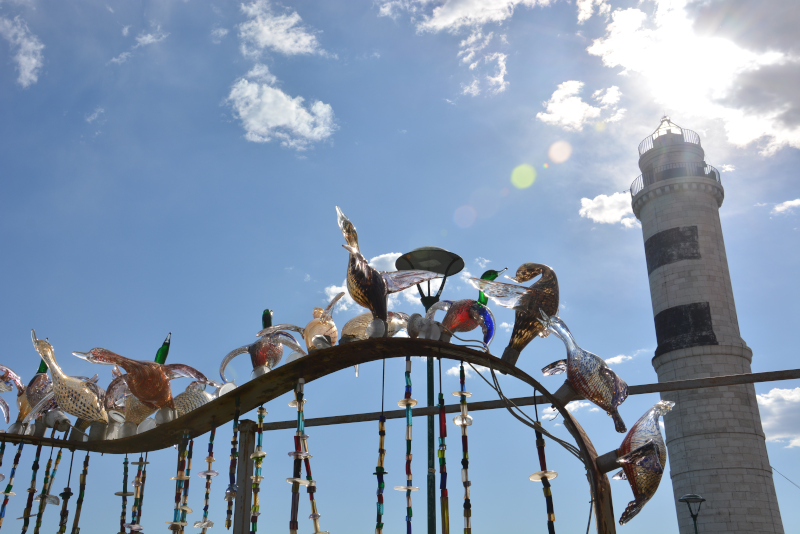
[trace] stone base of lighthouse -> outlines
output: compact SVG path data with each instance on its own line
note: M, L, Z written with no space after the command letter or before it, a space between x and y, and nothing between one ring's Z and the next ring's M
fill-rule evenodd
M684 494L696 493L705 498L698 519L698 533L784 533L783 529L756 398L754 385L749 385L718 387L663 393L661 398L677 403L672 411L665 416L665 434L669 460L668 470L671 476L678 519L681 534L694 534L694 527L687 505L676 501ZM652 359L660 382L747 373L751 372L752 351L747 347L720 344L685 348L665 353Z

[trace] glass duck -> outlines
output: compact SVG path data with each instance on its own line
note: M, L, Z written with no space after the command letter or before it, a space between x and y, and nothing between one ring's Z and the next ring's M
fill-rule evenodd
M347 288L350 295L356 303L372 312L374 318L384 322L384 331L388 331L387 321L388 317L387 301L389 294L397 292L422 282L441 277L436 273L419 270L409 270L390 272L380 272L371 267L360 251L356 229L340 208L336 206L338 223L347 244L342 246L349 252L349 261L347 270L346 281Z
M559 307L559 288L555 271L546 265L535 263L524 263L518 269L515 277L505 277L517 283L524 283L540 275L542 276L528 288L521 286L494 281L472 278L468 281L477 289L483 292L500 305L515 310L515 323L509 343L504 351L502 359L510 364L515 365L521 352L544 328L538 320L540 308L550 315L556 315Z
M480 326L484 335L483 342L488 347L494 337L496 322L490 309L486 305L489 299L483 292L479 292L479 300L465 299L455 301L443 300L432 305L428 310L425 318L432 321L437 310L446 312L442 322L443 327L453 333L458 332L468 332ZM481 280L495 280L505 269L500 271L492 270L487 271L481 276Z
M628 504L619 521L620 525L624 525L639 513L647 502L652 498L659 486L666 460L666 446L660 430L659 417L666 415L674 406L675 402L662 400L658 402L635 423L624 439L618 450L618 461L623 469L612 478L619 480L628 480L635 498Z
M320 335L330 337L330 344L335 345L338 340L338 331L336 326L332 319L332 312L335 305L346 294L340 291L331 301L326 308L316 307L312 311L313 318L306 326L303 330L302 334L305 340L306 348L310 351L319 348L314 345L314 338Z
M540 323L545 329L540 336L545 337L551 332L561 339L567 349L567 360L560 360L549 365L542 369L543 375L548 376L567 372L567 381L572 388L583 397L607 412L614 420L616 431L622 433L627 430L624 422L618 412L617 407L623 403L628 396L627 385L618 375L611 370L602 358L579 347L565 323L558 316L548 316L544 311L540 311L541 315Z
M15 386L17 389L17 405L20 417L24 418L30 408L25 395L25 387L22 382L21 377L12 370L4 365L0 365L0 392L6 392L11 391ZM9 406L5 400L0 397L0 408L7 424L10 420L10 410ZM22 414L24 408L27 412Z
M116 365L125 370L126 374L113 380L108 389L114 391L121 386L120 382L124 381L131 394L146 406L157 409L165 407L174 408L173 399L170 384L170 380L181 377L186 377L207 382L205 375L192 367L184 364L160 364L156 362L133 360L103 348L93 348L88 353L73 352L73 355L93 363Z
M253 370L252 377L259 376L269 371L279 364L282 359L284 344L295 352L304 356L306 353L293 336L288 331L303 332L300 327L288 324L272 325L273 310L267 309L262 314L262 326L263 330L258 333L259 339L251 344L245 345L233 350L224 357L220 366L220 377L225 384L229 382L225 375L225 370L228 365L236 356L246 353L250 355Z
M52 389L38 387L33 391L30 384L26 391L29 402L33 407L25 419L26 423L47 408L51 401L55 400L61 410L88 422L108 422L108 417L103 402L105 395L105 390L97 385L97 374L92 378L67 376L62 370L56 361L52 345L46 340L38 339L34 329L31 334L34 347L52 374ZM46 391L43 395L38 394L42 391ZM41 397L35 405L33 402Z

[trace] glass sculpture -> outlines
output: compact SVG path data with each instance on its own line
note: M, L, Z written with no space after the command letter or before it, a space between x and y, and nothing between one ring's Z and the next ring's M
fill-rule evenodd
M97 377L91 378L67 376L56 362L53 346L46 340L39 340L34 330L31 330L33 345L49 369L52 376L52 390L43 394L38 402L34 405L34 401L37 397L26 389L26 394L32 407L31 412L24 418L26 423L47 408L53 398L61 410L89 422L98 421L104 423L108 423L108 418L103 401L106 392L96 384Z
M540 275L542 276L528 288L522 286L481 279L472 278L468 281L477 289L487 295L499 305L515 310L515 323L509 343L502 356L502 360L515 365L520 353L544 328L538 321L540 308L550 315L556 315L559 307L559 291L558 282L555 272L548 266L536 263L525 263L519 267L514 278L505 276L518 284L526 282Z
M394 489L400 491L405 491L407 504L406 527L407 534L411 534L412 530L411 523L413 516L411 493L420 489L413 486L413 480L411 468L412 454L412 426L413 422L412 413L412 409L417 403L416 399L411 398L412 391L411 368L412 364L410 356L406 356L405 385L405 391L404 398L397 402L398 406L406 409L406 471L407 481L405 486L395 486Z
M232 433L230 457L229 476L229 484L225 492L224 500L228 503L227 508L225 525L226 529L230 529L232 522L232 514L234 501L238 492L238 487L236 483L236 471L238 455L238 428L240 412L240 399L236 396L235 403L235 411L233 421L233 429Z
M28 403L25 399L25 388L19 375L6 366L0 365L0 392L6 392L11 391L15 386L17 389L17 399L18 411L22 413L22 402ZM10 411L9 406L5 400L0 397L0 408L7 424L10 422Z
M468 332L480 326L483 333L483 343L488 346L491 342L495 333L495 319L489 308L472 299L464 299L455 301L443 300L432 305L428 310L425 317L428 320L433 320L436 311L443 310L445 314L441 324L447 330L452 333L461 332Z
M360 251L357 233L355 227L338 206L336 206L338 223L347 244L342 246L349 252L349 259L346 278L346 283L348 291L353 300L361 306L371 311L374 317L386 323L388 319L387 299L389 294L397 292L422 282L441 277L436 273L419 270L380 272L371 267Z
M629 482L635 499L628 504L619 521L620 525L624 525L639 513L647 502L652 498L659 486L663 473L663 468L666 463L666 446L660 430L659 419L671 410L674 406L675 402L662 400L658 402L637 421L625 437L618 451L618 461L623 469L612 478L617 479L623 479Z
M625 400L628 395L628 388L626 383L610 369L603 359L579 347L565 323L557 316L550 316L544 311L540 311L541 316L540 323L547 329L542 332L545 336L552 331L565 345L567 352L567 360L561 360L553 363L542 369L543 375L548 376L567 372L567 381L571 387L583 397L604 410L613 419L616 431L622 433L626 432L626 426L617 409Z
M213 477L218 476L218 472L212 469L212 465L215 460L213 453L213 448L216 428L212 428L209 438L208 449L208 455L205 459L207 465L207 469L198 473L198 476L205 478L205 490L203 514L202 520L194 522L193 528L202 528L202 534L206 534L207 529L214 526L214 522L208 519L209 507L209 497Z
M267 413L262 404L257 411L257 426L256 435L257 443L255 451L249 457L254 461L254 473L251 477L252 481L252 503L250 521L250 534L254 534L257 530L257 521L260 514L260 484L263 479L262 472L262 462L267 453L263 451L263 421L264 417Z
M328 336L330 339L330 345L335 345L338 340L338 331L336 326L332 319L332 314L335 304L346 294L343 292L339 292L324 309L320 307L315 307L312 312L313 318L305 327L302 334L305 340L306 348L311 351L321 347L314 346L314 338L317 336Z
M262 330L258 333L259 339L253 343L239 347L228 353L223 359L220 365L220 377L225 384L229 382L225 375L225 370L229 363L239 354L249 353L253 370L252 377L259 376L271 370L279 364L282 358L284 345L293 350L293 354L306 355L303 349L289 332L294 331L302 334L303 329L297 326L288 324L272 325L272 310L266 309L262 315Z
M214 397L205 391L206 384L202 382L196 381L189 384L185 391L174 397L173 402L179 417L210 402ZM212 381L208 381L211 385L216 387L221 385Z
M15 479L16 472L24 443L20 442L16 453L14 459L8 482L5 491L1 492L4 497L2 505L0 508L0 527L2 527L3 522L10 497L17 495L12 491Z
M467 398L471 397L471 393L466 391L465 386L465 373L463 360L460 365L459 373L460 381L460 390L452 394L460 398L460 407L461 413L453 419L454 423L461 428L462 444L462 462L461 477L465 492L463 508L464 520L464 534L471 534L471 503L470 498L471 484L468 471L469 467L469 459L468 444L467 427L472 425L472 417L468 415Z
M161 364L154 362L130 359L103 348L94 348L85 353L73 352L75 356L93 363L118 366L125 370L126 374L114 379L108 389L120 387L119 382L124 381L131 394L144 404L152 408L159 409L165 407L174 408L173 398L169 381L176 378L185 377L208 383L209 381L204 374L190 366L183 364Z

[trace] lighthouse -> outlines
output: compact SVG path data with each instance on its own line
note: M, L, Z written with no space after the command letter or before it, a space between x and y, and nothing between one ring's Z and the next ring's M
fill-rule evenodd
M706 162L698 134L673 123L666 115L656 130L639 144L639 166L642 174L631 184L633 214L641 221L657 344L652 362L660 382L750 373L753 353L740 334L719 214L725 195L719 172ZM784 533L753 384L662 393L662 399L676 402L675 408L665 418L665 434L680 534L692 534L695 530L687 507L676 500L686 494L698 494L707 499L698 518L699 532L754 533Z

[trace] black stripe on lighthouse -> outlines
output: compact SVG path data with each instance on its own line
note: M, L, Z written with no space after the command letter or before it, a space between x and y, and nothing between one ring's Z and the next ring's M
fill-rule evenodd
M677 306L659 312L654 319L658 346L655 352L655 357L671 351L689 347L707 345L719 345L713 329L709 302L701 302Z
M686 226L669 229L653 235L645 241L645 250L647 267L649 275L658 268L682 260L700 259L699 243L697 226Z

